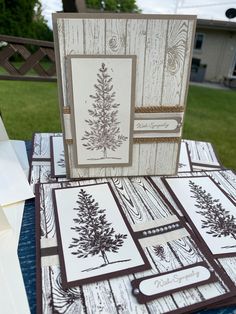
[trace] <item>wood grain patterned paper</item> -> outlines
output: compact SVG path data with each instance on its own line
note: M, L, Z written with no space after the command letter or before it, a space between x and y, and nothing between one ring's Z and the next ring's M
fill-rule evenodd
M173 174L177 172L177 166L186 100L191 59L192 46L195 28L195 16L185 16L106 14L53 14L53 21L56 58L58 73L60 103L63 127L67 176L71 178L123 176Z

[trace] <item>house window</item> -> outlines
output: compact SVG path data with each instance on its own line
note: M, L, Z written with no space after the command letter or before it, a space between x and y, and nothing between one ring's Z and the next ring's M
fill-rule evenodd
M201 50L202 48L203 41L204 35L200 33L196 33L194 45L194 49L197 50Z
M232 76L236 76L236 62L234 65Z

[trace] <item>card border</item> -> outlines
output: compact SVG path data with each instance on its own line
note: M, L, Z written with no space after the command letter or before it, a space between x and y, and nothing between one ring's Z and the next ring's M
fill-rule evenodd
M151 269L151 265L143 250L141 245L138 240L135 236L135 234L130 226L126 217L122 210L121 206L109 182L104 183L86 184L87 185L79 186L65 187L52 189L52 196L54 208L56 228L57 239L58 243L58 252L60 263L61 270L62 286L65 288L71 288L80 285L92 283L103 280L111 279L119 276L126 275ZM139 252L139 253L143 260L143 265L136 266L116 271L106 274L97 275L92 277L70 281L67 280L65 262L65 258L64 258L62 241L60 229L59 219L56 199L56 195L55 191L58 190L70 189L87 187L96 185L107 185L119 210L125 224L135 245Z

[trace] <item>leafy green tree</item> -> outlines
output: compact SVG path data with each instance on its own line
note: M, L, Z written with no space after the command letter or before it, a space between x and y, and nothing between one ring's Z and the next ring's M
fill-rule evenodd
M137 13L141 12L136 3L136 0L103 0L104 5L105 3L105 7L104 9L108 11L121 12L137 12ZM86 0L86 3L89 8L100 9L101 7L101 0Z
M42 9L41 4L39 0L0 0L0 34L20 37L24 37L40 39L45 40L52 40L52 32L47 25L42 15Z

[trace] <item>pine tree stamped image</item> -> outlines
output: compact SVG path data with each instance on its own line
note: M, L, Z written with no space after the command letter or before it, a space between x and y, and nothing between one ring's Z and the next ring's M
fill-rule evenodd
M202 228L206 228L208 229L207 233L212 235L214 237L230 237L236 240L236 218L232 215L231 215L229 211L225 209L219 201L219 199L213 199L210 193L208 193L200 186L196 184L190 180L189 182L190 190L194 196L190 196L196 199L196 202L195 206L200 209L195 213L201 214L206 219L201 220L202 224ZM236 245L232 246L226 246L221 248L236 247Z
M123 246L124 241L128 236L125 234L116 233L110 222L108 222L106 215L106 209L101 209L91 194L87 194L85 190L81 189L78 195L77 205L74 209L77 217L73 219L75 226L70 228L77 233L78 236L72 238L72 242L68 248L73 249L71 254L75 255L79 258L87 258L90 256L100 256L103 260L102 264L83 270L81 271L90 271L112 264L130 261L130 259L123 260L109 261L108 256L108 252L114 256L114 253L118 253L119 249Z
M64 151L60 154L60 158L57 162L57 165L62 168L65 168L66 167L65 162L65 156Z
M93 101L92 106L93 108L88 110L89 117L91 118L84 121L89 125L89 130L85 130L84 134L81 140L84 141L83 145L87 150L94 151L94 150L101 151L102 156L98 158L89 158L89 160L110 159L122 159L118 156L114 157L108 155L108 151L116 151L128 137L121 134L121 131L119 126L120 122L118 119L119 109L120 104L115 102L116 93L113 89L112 81L112 77L107 73L108 69L104 63L102 63L98 73L97 74L97 82L94 86L95 90L95 94L89 96Z

